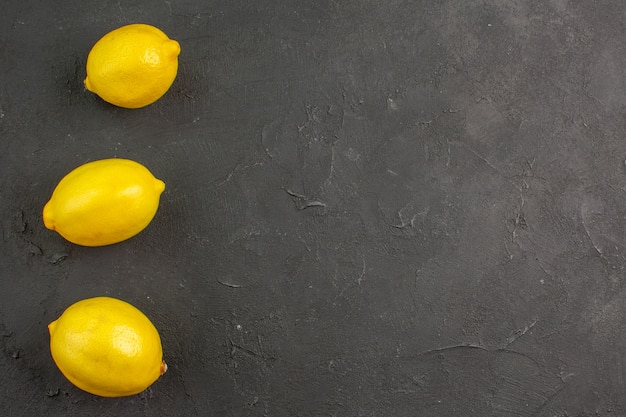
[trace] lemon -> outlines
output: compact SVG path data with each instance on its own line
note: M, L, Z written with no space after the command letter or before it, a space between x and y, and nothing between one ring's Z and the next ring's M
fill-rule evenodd
M147 168L133 160L112 158L90 162L80 166L69 173L59 182L43 210L43 219L45 227L56 231L67 240L76 244L86 246L103 246L123 241L139 233L151 222L158 208L160 196L166 186L162 181L155 178Z
M59 318L48 325L50 337L50 348L52 357L59 369L67 379L79 388L93 394L106 397L117 397L133 395L142 392L159 378L168 369L162 358L162 347L160 337L157 330L151 322L140 310L128 303L118 299L107 297L96 297L78 301L66 309Z
M167 92L177 75L180 46L178 42L169 38L166 34L156 27L145 24L130 24L111 31L96 42L88 54L84 84L87 89L111 104L127 108L138 108L146 106L156 101Z

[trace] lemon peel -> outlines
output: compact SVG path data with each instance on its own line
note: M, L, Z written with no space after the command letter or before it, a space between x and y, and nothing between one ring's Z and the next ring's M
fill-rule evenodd
M66 309L59 318L48 325L50 337L50 349L53 360L65 377L77 387L87 392L104 397L118 397L134 395L143 391L157 380L168 369L163 359L161 340L158 332L152 323L139 309L124 301L109 297L95 297L76 302Z
M112 158L90 162L76 168L62 178L54 190L50 199L44 206L42 215L45 227L58 233L70 242L84 246L102 246L116 243L129 239L145 229L155 216L159 205L160 196L165 188L164 182L156 178L145 166L128 159Z
M169 89L177 75L178 67L178 59L181 49L178 42L169 38L163 31L151 25L138 23L120 27L106 34L94 44L88 55L86 66L87 77L83 80L86 89L96 94L106 101L117 106L127 108L141 108L153 103L163 96Z

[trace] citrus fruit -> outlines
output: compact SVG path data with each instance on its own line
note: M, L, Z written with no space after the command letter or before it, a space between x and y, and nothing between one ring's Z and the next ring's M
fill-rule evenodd
M66 309L59 318L48 325L50 337L50 348L52 357L59 369L67 379L79 388L93 394L106 397L117 397L133 395L142 392L159 378L168 369L162 358L162 347L160 337L157 330L151 322L140 310L128 303L118 299L107 297L96 297L78 301Z
M180 46L178 42L169 38L166 34L156 27L145 24L130 24L116 29L108 33L95 43L88 55L86 66L87 75L84 82L86 88L111 104L127 108L138 108L146 106L156 101L167 92L177 75Z
M147 168L133 160L113 158L90 162L80 166L69 173L59 182L43 210L43 219L45 227L54 230L70 242L85 246L103 246L123 241L139 233L151 222L158 208L160 196L166 186L162 181L155 178Z

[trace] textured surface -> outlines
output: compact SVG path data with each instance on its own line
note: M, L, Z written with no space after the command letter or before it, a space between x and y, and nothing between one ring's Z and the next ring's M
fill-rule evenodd
M2 217L0 272L0 416L29 416L595 416L626 415L624 322L626 318L625 174L626 96L626 5L617 1L462 1L125 1L43 1L9 1L0 18L0 213ZM143 309L161 332L169 372L144 394L124 399L103 399L81 392L64 379L50 358L46 325L76 300L99 295L119 297ZM85 248L72 245L43 227L41 210L61 176L86 161L116 156L140 161L168 185L153 223L136 238L110 247ZM115 27L134 22L152 23L181 43L180 72L172 88L158 103L141 110L116 109L84 90L82 83L87 52L98 38Z

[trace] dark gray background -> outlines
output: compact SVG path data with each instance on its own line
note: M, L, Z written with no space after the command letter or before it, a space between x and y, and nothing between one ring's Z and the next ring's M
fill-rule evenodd
M519 0L345 1L20 1L5 2L0 20L0 213L2 220L0 300L0 415L7 416L591 416L626 416L625 355L625 260L626 6L622 1ZM144 394L122 399L98 398L74 388L58 371L49 354L47 325L75 300L100 295L119 297L141 308L160 330L169 371ZM73 246L43 226L40 212L60 178L83 162L110 157L132 158L144 164L167 185L153 223L135 238L107 248ZM179 74L170 91L160 101L142 110L124 110L105 103L82 87L87 52L101 36L120 25L139 22L155 24L182 45Z

